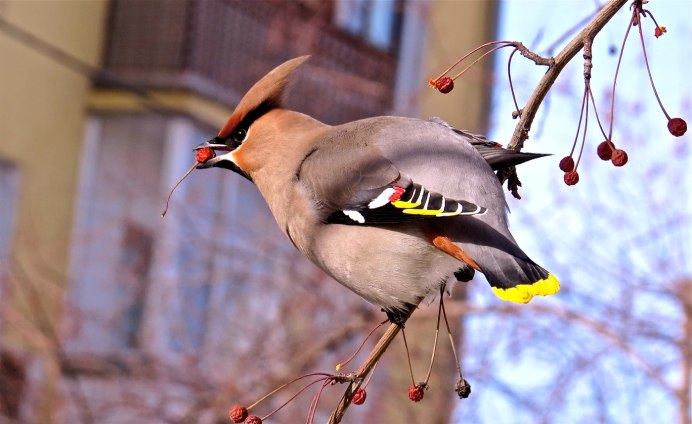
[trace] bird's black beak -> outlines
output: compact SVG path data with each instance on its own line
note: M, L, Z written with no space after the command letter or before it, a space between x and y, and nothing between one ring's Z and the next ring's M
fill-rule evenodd
M228 169L239 174L250 181L253 179L244 171L237 166L233 161L228 158L228 155L223 154L214 157L204 162L200 163L199 162L195 169L206 169L214 167ZM223 143L219 143L219 139L218 137L203 143L197 146L192 150L197 151L204 148L210 148L216 151L229 152L234 150L233 148Z

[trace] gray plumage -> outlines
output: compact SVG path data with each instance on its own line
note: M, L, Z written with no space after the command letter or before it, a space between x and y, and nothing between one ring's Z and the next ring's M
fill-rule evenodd
M439 291L441 284L454 280L455 271L480 268L499 297L526 303L534 295L554 294L560 286L556 279L533 261L518 247L507 227L507 206L502 189L491 165L499 168L541 156L506 151L480 137L453 128L438 118L429 121L397 117L376 117L330 127L306 115L281 108L276 101L280 96L269 87L277 80L277 90L283 90L287 76L306 58L297 58L279 67L256 84L246 95L240 104L263 105L261 96L271 93L272 105L260 113L238 107L218 137L201 146L228 152L202 164L200 168L225 167L243 174L254 182L266 200L278 224L297 249L342 284L372 303L391 311L402 310ZM435 237L451 241L446 248L432 243ZM417 197L425 204L412 204Z

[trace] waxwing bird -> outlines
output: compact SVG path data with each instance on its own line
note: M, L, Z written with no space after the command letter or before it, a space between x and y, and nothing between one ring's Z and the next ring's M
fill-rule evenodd
M284 63L267 74L247 92L217 136L196 148L210 147L218 152L217 156L199 165L200 169L218 167L230 169L252 181L261 192L281 229L297 249L344 286L390 313L400 312L420 303L426 296L438 294L442 285L455 279L469 281L475 270L483 273L496 295L505 300L526 303L535 295L551 295L559 291L559 280L525 255L508 230L507 205L501 185L493 171L529 160L543 155L510 152L479 136L453 128L440 119L425 120L387 116L364 119L336 126L327 125L307 115L283 108L281 100L290 76L308 57L303 56Z

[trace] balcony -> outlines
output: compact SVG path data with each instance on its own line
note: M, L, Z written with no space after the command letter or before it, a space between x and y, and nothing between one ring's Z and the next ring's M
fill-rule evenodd
M298 1L190 0L162 0L142 1L112 0L109 18L109 29L104 61L106 69L120 80L142 89L180 89L189 90L233 107L247 89L271 68L290 58L305 54L314 55L297 79L294 96L289 100L289 106L332 124L385 113L391 109L392 93L397 62L393 54L376 48L334 26L325 14ZM102 80L96 83L108 87L108 81Z

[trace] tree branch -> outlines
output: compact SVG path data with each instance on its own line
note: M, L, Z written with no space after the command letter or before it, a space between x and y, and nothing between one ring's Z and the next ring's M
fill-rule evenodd
M538 65L548 65L548 70L535 89L521 112L519 119L508 148L517 151L521 150L523 143L527 138L533 121L541 103L566 65L584 48L585 44L589 47L591 42L617 12L626 4L628 0L612 0L601 9L584 29L578 33L555 58L544 58L532 52L521 43L512 43L521 54ZM401 329L399 325L391 324L386 332L380 339L365 361L354 375L339 403L330 417L329 424L336 424L340 423L356 391L395 338ZM513 169L513 179L511 174L507 175L510 185L514 182L516 192L516 186L518 179ZM410 318L410 312L406 319Z
M392 323L380 339L367 358L354 375L344 394L329 419L328 424L336 424L340 423L347 409L350 405L356 391L387 349L401 329L401 327L409 318L413 311L412 309L404 318L401 325Z
M524 107L509 144L508 149L516 151L522 150L524 142L527 138L536 114L546 95L566 65L582 50L585 40L592 40L605 26L610 19L626 4L628 0L612 0L601 9L584 29L576 36L568 44L552 61L548 70L541 80ZM529 59L534 59L521 52Z

